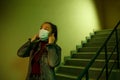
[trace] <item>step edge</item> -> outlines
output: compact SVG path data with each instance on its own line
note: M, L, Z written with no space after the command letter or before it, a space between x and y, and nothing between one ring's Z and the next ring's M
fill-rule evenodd
M76 66L70 66L66 65L68 66L65 65L60 67L64 67L70 68L81 69L85 69L85 67L82 67L78 66L80 67ZM101 71L103 69L101 68L97 68L93 67L88 70L98 71ZM112 72L118 71L114 69L113 68Z
M69 78L76 79L78 77L76 76L66 74L56 73L56 76L60 76Z
M85 61L91 61L91 59L82 59L73 58L69 59L66 60L72 60ZM94 61L101 62L105 62L105 58L104 60L102 59L97 59ZM109 60L109 62L114 62L114 60Z

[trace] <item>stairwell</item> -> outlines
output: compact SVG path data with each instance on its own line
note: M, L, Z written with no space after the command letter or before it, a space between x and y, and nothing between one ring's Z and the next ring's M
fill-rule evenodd
M94 55L95 55L97 50L99 49L106 39L112 30L105 30L101 31L96 31L93 36L92 34L88 40L87 38L87 42L82 43L82 47L81 48L77 48L75 51L71 51L71 56L67 59L65 60L64 64L58 67L56 71L56 76L57 80L77 80L78 77L82 71L89 62ZM105 52L101 52L99 56L95 61L93 65L91 67L89 71L88 70L89 74L90 80L96 80L96 79L98 76L102 68L105 63ZM108 51L108 55L109 55L115 44L115 36L112 36L112 37L109 42L108 45L109 47L107 48L109 52ZM116 52L114 52L114 53L110 61L109 60L109 65L108 67L109 69L115 60L116 56ZM111 73L115 73L118 72L117 67L116 69L116 65ZM101 77L100 80L105 80L105 72L104 72ZM84 80L86 79L81 79ZM119 34L120 36L120 33Z

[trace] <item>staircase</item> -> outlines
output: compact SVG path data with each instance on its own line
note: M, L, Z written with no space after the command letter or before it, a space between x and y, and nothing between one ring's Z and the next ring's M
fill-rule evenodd
M56 72L56 76L57 80L77 80L77 79L80 74L84 69L87 64L88 64L91 59L96 53L97 50L99 49L106 39L111 32L113 30L105 30L101 31L96 31L93 36L92 34L88 40L87 38L87 42L82 43L82 47L81 48L77 48L76 50L71 52L71 54L70 58L66 59L64 63L64 64L57 68ZM91 67L89 71L88 70L89 74L90 80L96 80L96 79L98 76L102 68L105 63L105 52L101 52L99 56L95 61L93 65ZM110 53L113 48L113 47L115 44L115 36L112 36L112 37L109 42L108 45L109 47L107 48L109 52L108 51L108 55L110 54L112 53ZM110 61L109 60L109 65L108 67L109 69L115 60L116 56L116 52L114 52L112 57ZM105 73L104 71L100 79L101 80L105 80ZM111 71L115 73L117 70L116 71L116 66L115 66L113 71ZM81 80L85 80L84 78Z

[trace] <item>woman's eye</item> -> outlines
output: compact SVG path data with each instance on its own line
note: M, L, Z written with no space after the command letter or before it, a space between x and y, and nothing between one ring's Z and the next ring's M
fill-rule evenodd
M45 30L49 30L49 28L45 28Z

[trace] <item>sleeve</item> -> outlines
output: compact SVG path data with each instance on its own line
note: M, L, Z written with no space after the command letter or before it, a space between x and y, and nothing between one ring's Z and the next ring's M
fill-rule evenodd
M47 45L48 53L48 62L49 66L54 67L58 66L60 64L61 60L61 49L58 45L54 44L49 44Z
M17 54L19 57L29 57L31 49L32 49L32 45L33 45L30 40L29 38L29 41L28 41L24 44L18 49Z

